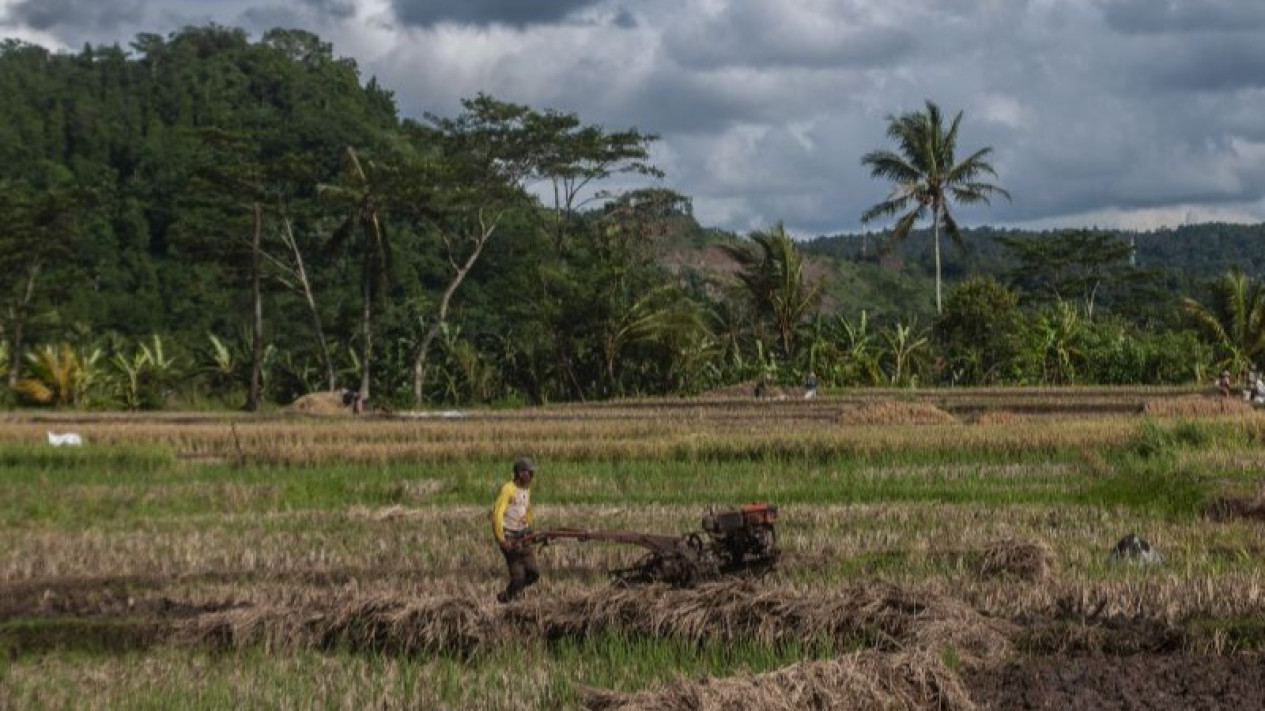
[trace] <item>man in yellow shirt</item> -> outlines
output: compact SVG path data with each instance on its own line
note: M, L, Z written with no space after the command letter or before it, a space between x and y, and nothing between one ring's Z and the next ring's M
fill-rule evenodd
M530 487L536 468L532 459L523 457L516 460L513 466L513 480L504 484L495 503L492 514L493 533L506 562L509 574L509 581L505 590L497 595L497 601L504 603L511 601L525 588L538 581L539 573L533 550L530 545L522 542L524 537L530 530L531 515L530 496Z

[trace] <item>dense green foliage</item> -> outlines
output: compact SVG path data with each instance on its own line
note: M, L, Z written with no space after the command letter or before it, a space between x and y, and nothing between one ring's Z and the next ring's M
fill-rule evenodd
M961 312L937 315L929 295L934 274L916 232L880 264L860 238L824 238L802 245L769 241L774 230L741 237L707 231L692 218L689 199L655 182L663 176L648 160L652 135L585 124L576 116L473 96L457 116L401 119L391 93L307 31L273 30L254 42L241 30L212 26L137 37L128 50L113 45L63 55L11 40L0 47L0 364L7 382L0 402L67 407L217 407L289 402L306 392L353 387L382 405L534 402L693 392L762 377L793 384L815 368L826 387L886 383L1167 383L1202 378L1217 362L1243 362L1234 344L1210 335L1203 347L1180 305L1182 295L1205 302L1204 285L1226 269L1215 255L1260 237L1261 227L1205 226L1133 237L1097 232L1043 235L961 229L963 251L948 254L943 271L947 284L993 274L1021 308L1001 351L967 342ZM681 253L712 254L717 243L755 260L736 276L730 263L669 267ZM607 195L608 178L645 178L650 186Z

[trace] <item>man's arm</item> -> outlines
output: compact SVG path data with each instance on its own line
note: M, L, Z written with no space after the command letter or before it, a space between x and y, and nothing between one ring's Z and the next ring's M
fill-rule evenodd
M504 529L504 515L513 496L516 490L512 482L507 482L503 487L495 503L492 516L493 530L494 535L498 543L503 546L507 544Z

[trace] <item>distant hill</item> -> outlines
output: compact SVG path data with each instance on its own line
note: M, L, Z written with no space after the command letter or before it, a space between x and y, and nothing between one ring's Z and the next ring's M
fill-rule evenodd
M1212 278L1232 268L1239 268L1250 274L1265 273L1265 223L1252 225L1217 223L1207 223L1150 231L1101 230L1135 242L1137 266L1161 269L1183 283ZM999 274L1010 266L1006 248L998 240L1002 237L1038 238L1053 235L1058 231L1031 231L983 227L963 230L963 248L945 239L943 256L946 279L959 278L963 275ZM822 236L803 243L805 253L856 261L878 261L878 248L885 236L881 233ZM918 230L892 251L891 257L911 267L923 266L927 274L932 274L931 230Z
M827 281L827 310L855 316L863 310L873 319L916 318L925 323L933 319L934 265L930 230L919 230L891 251L880 251L884 233L826 235L800 243L810 263L809 276ZM1265 274L1265 223L1255 225L1208 223L1151 231L1102 230L1134 242L1136 266L1159 271L1159 298L1170 303L1185 295L1200 295L1206 283L1234 267L1251 274ZM945 280L948 285L972 276L991 275L1004 282L1006 273L1014 266L1012 255L1001 238L1048 238L1059 232L979 227L964 230L961 248L948 239L942 242ZM731 276L737 267L717 245L740 241L740 236L695 225L685 226L662 242L661 263L672 272L722 282Z

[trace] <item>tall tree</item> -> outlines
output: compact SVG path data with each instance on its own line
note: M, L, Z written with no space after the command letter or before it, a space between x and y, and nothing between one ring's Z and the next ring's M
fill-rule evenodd
M648 161L650 144L657 140L657 136L644 134L635 129L610 132L597 125L584 125L578 116L550 110L538 111L527 106L501 101L480 93L475 98L463 100L464 113L454 119L427 115L428 120L440 131L451 137L464 139L471 153L496 161L499 171L505 179L522 187L548 180L553 194L550 229L559 252L564 251L569 227L574 220L577 210L590 200L604 197L594 187L612 176L628 174L662 178L662 172Z
M1006 274L1011 284L1031 294L1032 300L1041 303L1053 303L1074 299L1080 300L1088 319L1094 319L1095 308L1108 289L1122 297L1126 291L1136 290L1155 278L1156 270L1135 267L1130 263L1134 248L1128 241L1112 233L1084 229L1061 231L1049 236L1025 237L1000 236L999 241L1008 248L1017 259L1017 264Z
M960 161L956 161L956 146L962 114L960 110L946 130L940 108L928 100L924 110L888 117L887 135L899 146L897 151L881 149L868 152L862 158L862 164L869 167L873 178L887 180L895 184L886 199L862 213L862 224L882 217L899 216L892 230L891 240L898 242L906 238L918 221L930 215L932 219L936 277L936 313L942 313L942 280L940 230L941 224L957 244L961 241L960 231L951 209L951 203L970 204L987 203L994 193L1010 199L1010 194L999 186L980 180L985 175L997 176L995 170L985 159L992 151L991 146L980 149Z
M55 185L36 190L29 186L0 183L0 307L0 335L7 336L10 355L8 383L11 388L17 384L27 331L41 287L54 283L45 276L46 270L60 268L66 276L65 266L71 262L71 246L81 215L91 203L90 194L73 186Z
M269 170L258 153L262 147L256 136L252 141L241 135L215 129L207 129L202 132L207 162L198 172L193 185L207 186L202 192L207 197L219 192L232 203L240 202L238 209L247 206L250 214L249 265L249 279L251 299L250 324L252 359L245 410L249 412L257 411L261 402L263 355L263 310L261 261L263 224L263 202L268 198L273 182L268 174ZM238 250L227 249L225 253L232 254Z
M346 167L342 183L320 185L322 193L342 206L344 217L329 239L328 248L335 251L343 249L354 243L361 262L361 378L358 395L366 402L370 397L373 333L373 304L385 289L393 258L391 244L383 223L383 215L391 188L391 169L371 162L367 170L354 147L345 147Z
M943 364L949 372L941 376L955 384L991 384L1006 378L1006 369L1013 366L1022 342L1022 329L1024 321L1019 308L1017 295L990 276L969 278L948 291L945 311L933 326L933 334L944 356Z
M586 325L603 355L602 394L608 396L632 392L661 391L673 381L689 385L688 381L696 379L696 364L689 362L710 351L705 314L696 303L685 295L679 285L665 279L657 260L665 235L686 219L692 219L690 199L671 190L653 187L623 194L589 215L593 218L586 236L583 260L572 258L578 268L575 277L592 285L583 296L596 322Z
M751 237L754 249L747 245L725 245L724 249L740 266L739 276L755 309L774 327L781 350L788 362L793 361L797 346L797 328L821 299L824 281L808 282L804 270L804 259L782 225L778 225L771 230L753 233Z
M575 212L585 201L580 195L613 175L629 173L654 176L662 174L646 162L649 143L655 139L633 130L610 133L597 126L584 126L577 116L504 102L482 94L462 102L464 110L456 119L427 115L429 125L414 127L423 145L429 145L432 162L428 193L410 202L419 208L441 239L448 277L431 314L423 319L423 332L415 355L413 393L416 406L421 403L431 345L447 325L448 311L456 294L509 210L539 207L528 197L527 188L542 180L552 181L554 204L552 211L526 210L533 217L552 214L549 230L559 255L564 255L569 225L576 220Z

